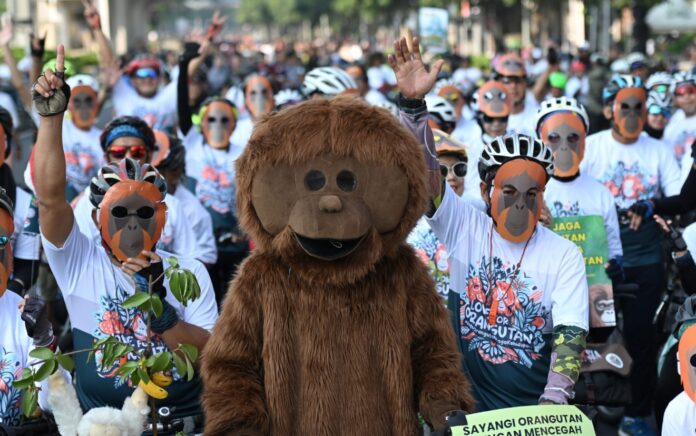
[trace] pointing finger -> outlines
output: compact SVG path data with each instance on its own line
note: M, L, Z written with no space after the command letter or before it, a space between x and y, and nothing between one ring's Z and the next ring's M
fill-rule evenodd
M59 44L57 48L56 65L56 72L60 74L62 79L62 75L64 72L64 48L63 44Z

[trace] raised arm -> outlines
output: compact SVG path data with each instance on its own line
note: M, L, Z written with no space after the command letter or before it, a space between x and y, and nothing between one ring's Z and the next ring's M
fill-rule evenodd
M200 46L196 43L187 43L179 61L179 74L177 80L177 112L179 123L179 128L183 136L187 135L192 126L192 116L189 104L189 90L188 86L189 72L189 68L193 59L200 58L198 54Z
M41 232L47 240L57 247L62 247L73 226L74 220L73 212L65 196L66 176L66 165L62 142L62 131L63 113L66 109L70 95L70 89L63 80L64 64L64 47L60 44L57 50L56 69L55 73L49 69L37 80L32 89L32 96L37 111L41 117L38 132L34 161L35 174L41 175L34 180L34 184L39 210L39 221Z
M41 74L41 70L43 66L43 60L45 49L45 41L46 37L45 32L43 37L39 37L32 33L30 35L31 45L30 50L32 63L30 73L30 83L35 83L38 79Z
M91 0L81 0L84 7L84 16L88 24L91 29L98 46L99 60L100 68L107 68L114 64L114 55L110 40L107 37L104 33L101 26L101 20L100 15L96 7L92 4Z
M18 92L21 102L25 109L31 108L31 96L29 91L25 85L22 74L19 70L16 61L13 56L10 44L14 36L12 18L8 15L3 15L2 20L2 28L0 31L0 44L2 47L4 57L4 61L9 68L11 73L11 83Z
M443 192L443 180L440 173L432 132L427 123L428 113L424 97L433 87L444 61L439 59L428 72L421 56L418 38L413 36L410 49L404 36L394 43L395 54L389 56L388 60L395 73L400 94L401 123L412 132L424 147L423 151L428 175L428 190L434 206L432 213L439 206Z

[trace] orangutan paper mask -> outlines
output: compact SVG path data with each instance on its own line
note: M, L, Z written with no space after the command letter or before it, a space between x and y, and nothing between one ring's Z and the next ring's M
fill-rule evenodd
M117 183L107 190L100 206L99 217L100 232L104 242L119 261L124 262L129 258L142 257L142 250L152 250L158 241L165 223L166 205L159 201L162 196L153 184L141 181L126 180Z
M613 129L622 137L631 140L636 140L642 132L647 117L646 102L646 94L644 89L640 88L625 88L619 90L614 101L612 110L613 116Z
M293 230L297 241L305 252L311 256L324 260L335 260L346 256L355 251L373 226L380 233L390 232L398 226L407 204L408 190L406 176L399 168L386 165L372 165L361 163L352 158L339 158L329 154L298 165L279 165L261 170L254 180L252 190L253 206L265 230L275 236L288 226Z
M82 85L74 87L71 91L71 96L68 107L73 122L79 129L88 130L93 126L98 113L98 98L97 94L91 87Z
M220 101L213 101L207 106L201 122L201 131L207 143L214 148L219 149L227 148L231 134L234 130L236 123L236 115L234 110L230 105Z
M464 99L461 93L457 87L450 85L442 86L438 92L438 96L445 98L454 107L457 120L461 118L462 109L465 103Z
M696 403L696 325L692 325L685 330L680 339L678 349L679 372L681 377L683 388L685 392L692 401Z
M245 104L251 115L255 119L271 111L274 105L274 96L272 86L270 82L267 78L256 75L248 79L245 89Z
M491 206L491 214L498 232L504 239L517 243L528 240L531 236L539 219L543 205L543 192L546 182L546 173L540 164L524 159L516 159L503 164L495 175Z
M576 175L579 170L579 166L584 156L586 132L582 119L572 112L562 112L549 115L542 123L540 131L541 140L553 151L554 165L554 175L558 177L568 177Z
M478 92L478 103L479 111L490 117L503 117L511 115L512 101L508 89L502 82L494 81L489 81L482 85Z
M14 231L14 224L12 216L4 209L0 209L0 296L1 298L7 288L7 284L12 272L13 258L12 246L10 241Z

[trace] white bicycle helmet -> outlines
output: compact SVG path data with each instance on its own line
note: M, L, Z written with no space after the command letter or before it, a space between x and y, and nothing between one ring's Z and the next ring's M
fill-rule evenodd
M399 107L395 104L389 101L384 101L374 106L379 107L385 109L386 109L394 116L398 118L399 118Z
M89 87L98 93L99 91L99 82L93 77L89 75L83 74L77 74L66 79L66 82L71 89L72 89L78 86L85 86Z
M578 103L576 99L563 96L559 98L546 100L541 103L536 115L535 126L535 130L538 136L538 131L541 121L549 114L559 111L569 111L575 113L582 119L586 132L589 130L589 118L584 106Z
M540 140L524 134L506 134L508 135L496 137L490 144L485 144L481 155L479 159L478 167L479 175L482 180L486 181L486 176L491 170L496 168L511 160L519 158L525 158L536 162L543 166L549 178L553 173L554 168L552 151Z
M672 80L670 84L670 92L673 96L677 87L688 83L695 84L696 82L694 75L689 71L678 71L672 76Z
M283 89L274 96L275 106L276 109L280 109L284 107L296 104L304 100L302 94L298 91L294 89Z
M669 73L663 71L659 71L649 76L646 82L646 88L649 90L655 86L662 85L667 85L667 86L671 85L672 79L672 75Z
M456 124L456 114L453 106L445 98L434 95L429 95L425 97L426 105L429 113L439 118L443 123L452 123Z
M646 104L649 114L651 107L656 106L662 110L666 110L671 112L672 106L672 99L670 94L654 91L649 91Z
M305 96L308 97L315 93L319 93L324 95L333 96L338 95L349 89L358 89L354 79L344 71L335 67L318 67L308 72L305 76L302 86L302 91Z
M603 89L603 99L604 105L613 100L620 89L629 88L643 88L643 80L639 77L626 74L619 74L613 76Z
M455 88L459 93L463 95L463 92L460 86L459 86L451 79L439 79L435 84L432 93L436 95L440 95L440 91L444 88L449 87Z

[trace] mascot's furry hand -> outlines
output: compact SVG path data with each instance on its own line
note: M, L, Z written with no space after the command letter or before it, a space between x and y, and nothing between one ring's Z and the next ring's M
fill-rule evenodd
M126 399L121 410L109 407L93 408L83 415L73 386L68 383L59 371L49 378L48 402L51 408L61 436L140 436L144 430L148 414L150 410L147 404L147 395L138 387L130 397Z
M58 46L56 61L56 70L54 73L51 69L47 69L38 79L32 88L32 97L37 111L42 117L46 117L63 113L67 108L71 93L70 88L64 81L64 49L62 45Z

